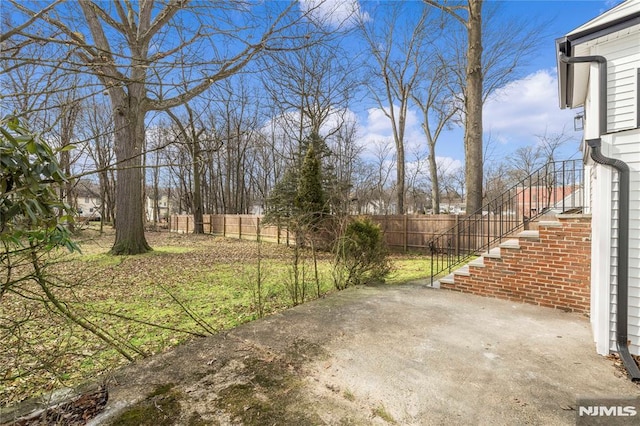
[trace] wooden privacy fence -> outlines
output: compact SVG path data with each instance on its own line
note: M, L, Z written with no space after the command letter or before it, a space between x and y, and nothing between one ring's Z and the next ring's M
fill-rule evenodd
M490 235L498 235L501 231L498 217L494 219L490 216L481 222L482 229L477 229L469 236L469 230L464 230L457 226L461 217L457 215L373 215L368 217L374 222L379 224L384 233L386 243L391 249L405 251L414 250L425 251L430 249L429 244L435 237L449 230L449 248L458 251L474 246L472 239L483 239ZM203 227L205 233L240 239L257 240L259 235L263 241L275 242L281 244L293 244L295 240L294 235L284 227L262 224L262 216L250 215L203 215ZM194 220L192 215L172 215L169 222L170 232L191 233L194 229ZM438 251L444 248L436 247Z
M203 215L203 227L205 233L213 234L233 238L255 240L260 236L261 240L266 241L275 242L279 244L288 244L294 241L294 236L285 227L281 227L274 225L262 225L262 216L250 215ZM171 215L169 223L169 232L188 233L193 233L195 224L193 215Z

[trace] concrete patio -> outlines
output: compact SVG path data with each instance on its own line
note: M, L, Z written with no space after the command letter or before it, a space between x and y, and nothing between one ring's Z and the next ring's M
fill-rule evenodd
M206 424L268 424L381 424L419 425L442 424L533 424L550 425L575 423L577 397L640 397L640 387L626 379L610 360L595 353L587 317L551 309L429 288L418 283L398 286L379 286L350 289L237 328L227 333L196 341L126 368L116 373L109 389L110 397L106 412L91 424L108 424L119 415L150 398L157 398L159 386L170 383L173 395L179 395L179 410L168 424L193 424L193 418ZM229 389L248 390L244 404L230 399ZM162 401L155 400L150 409L161 406ZM156 416L167 416L166 410L159 410Z

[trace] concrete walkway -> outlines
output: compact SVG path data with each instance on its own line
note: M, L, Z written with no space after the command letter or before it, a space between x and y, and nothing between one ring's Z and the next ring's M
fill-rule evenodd
M344 291L238 328L227 334L201 340L128 368L117 375L117 385L111 387L108 412L93 424L107 424L109 418L136 402L162 383L172 383L181 394L182 411L173 424L189 424L195 416L206 424L264 424L260 412L248 418L257 400L263 413L280 413L280 417L269 417L269 424L324 424L475 425L574 424L577 397L640 397L640 388L623 377L610 360L595 353L587 318L550 309L440 290L409 284L400 286L363 287ZM235 413L232 402L221 402L230 386L252 386L250 402ZM260 381L260 374L275 364L275 360L282 360L284 368L276 371L277 380ZM277 393L286 401L282 410L272 409ZM252 359L260 359L260 371L249 372L249 367L256 364ZM297 383L282 379L288 374L295 375Z

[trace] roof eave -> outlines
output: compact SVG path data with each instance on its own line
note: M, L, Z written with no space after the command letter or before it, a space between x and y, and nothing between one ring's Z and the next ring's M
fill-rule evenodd
M619 18L615 20L606 22L596 26L590 27L578 32L571 32L565 36L556 40L557 67L558 71L559 105L561 109L573 108L575 103L573 98L574 94L574 66L561 61L559 56L563 54L569 57L573 56L575 46L607 35L627 28L636 25L640 24L640 10Z
M627 15L612 21L606 22L597 26L585 29L585 30L575 33L569 33L565 38L573 45L584 43L617 31L619 31L634 25L640 24L640 11Z

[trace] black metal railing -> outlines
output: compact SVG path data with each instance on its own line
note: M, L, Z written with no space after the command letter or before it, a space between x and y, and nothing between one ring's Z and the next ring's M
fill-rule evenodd
M528 229L528 225L531 221L548 212L554 213L581 212L584 206L583 181L584 168L582 160L568 160L548 163L483 205L482 209L460 218L455 226L433 238L428 244L431 254L431 283L442 274L449 273L456 267L493 248L517 231Z

